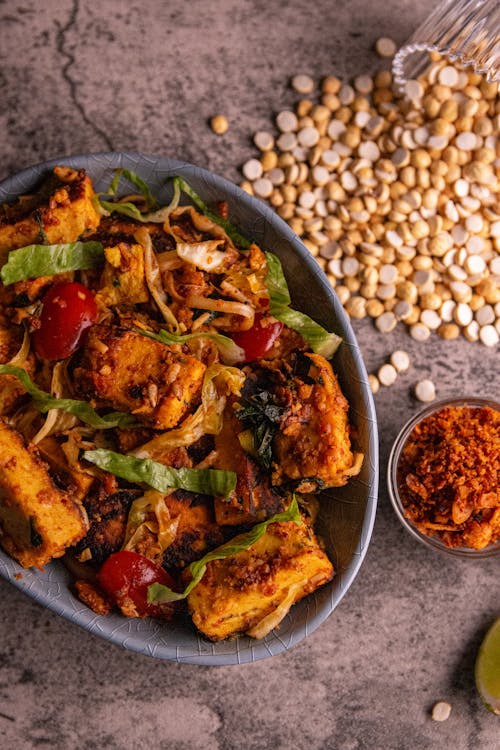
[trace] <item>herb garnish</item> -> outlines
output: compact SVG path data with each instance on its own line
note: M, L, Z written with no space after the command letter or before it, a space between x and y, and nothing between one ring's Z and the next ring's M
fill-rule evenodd
M251 430L254 441L255 456L260 464L267 470L271 470L272 458L272 443L277 432L282 418L286 409L278 404L273 394L268 391L263 390L241 401L240 407L235 414L244 427Z

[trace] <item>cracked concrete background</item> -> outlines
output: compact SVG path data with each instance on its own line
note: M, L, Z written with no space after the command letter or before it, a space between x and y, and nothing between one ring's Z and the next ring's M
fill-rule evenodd
M420 547L401 529L389 505L384 476L389 447L403 422L418 409L410 388L420 377L431 376L441 397L465 394L499 395L498 353L464 341L435 340L420 346L401 330L384 337L364 320L355 326L369 372L377 368L395 348L406 348L414 365L391 389L383 389L376 398L381 441L381 482L379 508L371 545L359 575L338 608L319 629L288 653L253 665L212 669L161 662L116 648L45 611L5 582L0 582L0 747L11 750L45 747L51 750L158 748L164 750L291 750L499 750L499 719L483 710L473 685L473 663L482 635L499 611L498 561L451 560ZM0 0L0 179L32 163L65 154L115 150L140 150L188 160L238 182L240 164L255 154L250 137L257 129L271 127L272 114L296 102L288 82L294 73L353 75L379 66L372 49L375 39L384 34L403 42L433 7L433 0L294 0L211 0L130 2L77 0ZM230 129L223 138L212 133L206 122L217 111L229 117ZM451 702L451 717L442 724L431 721L430 710L437 699Z

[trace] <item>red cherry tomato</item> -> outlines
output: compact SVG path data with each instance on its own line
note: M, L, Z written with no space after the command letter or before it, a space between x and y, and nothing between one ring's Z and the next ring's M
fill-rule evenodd
M176 606L172 603L158 604L152 604L147 601L148 586L156 582L174 588L174 582L165 570L141 554L132 551L122 550L111 555L104 563L97 574L97 578L100 585L106 592L128 616L150 616L171 618Z
M44 296L42 310L40 318L40 328L36 330L33 336L34 344L37 355L45 359L56 360L68 357L77 349L81 342L83 332L97 320L97 306L92 292L84 286L76 282L61 282L53 285Z
M245 350L245 361L252 361L261 357L269 350L283 329L283 324L279 321L273 319L256 312L253 326L249 330L233 333L232 337L236 344Z

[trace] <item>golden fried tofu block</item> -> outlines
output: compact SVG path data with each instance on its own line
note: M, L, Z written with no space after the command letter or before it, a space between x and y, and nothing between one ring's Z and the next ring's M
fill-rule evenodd
M116 245L105 249L106 262L101 281L101 286L96 295L96 301L99 308L121 305L129 307L147 302L150 297L145 279L144 252L142 246L135 244L131 245L125 242L121 242Z
M188 605L194 623L198 630L214 642L243 633L259 638L264 636L281 621L293 604L330 580L334 572L333 567L325 553L319 546L312 528L303 521L300 526L293 522L274 523L269 525L264 535L250 548L223 560L215 560L208 563L206 573L188 596Z
M0 543L7 553L25 567L41 567L54 558L62 556L67 548L75 543L85 534L87 527L86 515L80 504L74 502L70 496L56 487L34 446L26 447L20 435L0 419Z
M4 263L8 251L35 243L52 244L74 242L87 230L94 230L100 222L100 215L94 206L93 199L95 195L90 178L85 173L83 169L79 171L65 167L56 167L53 173L45 182L36 195L20 198L16 203L2 206L0 213L0 259Z
M319 488L345 485L351 475L359 473L361 457L353 453L351 447L347 400L342 393L336 376L329 362L317 354L303 353L306 371L293 377L293 388L289 389L289 404L274 441L274 449L276 464L273 474L273 485L280 485L290 479L298 481L297 489L304 492Z
M83 396L115 409L132 413L141 421L157 429L171 429L185 416L200 397L205 365L194 357L184 354L179 346L167 346L133 331L111 324L103 323L92 327L85 347L81 366L75 370L75 384Z

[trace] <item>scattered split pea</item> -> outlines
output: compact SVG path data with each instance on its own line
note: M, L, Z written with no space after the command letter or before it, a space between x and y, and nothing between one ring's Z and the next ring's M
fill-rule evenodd
M497 346L500 338L500 104L497 84L488 83L479 75L432 54L428 69L401 94L393 85L391 71L383 70L373 76L360 74L350 84L328 75L319 82L302 73L291 78L292 87L302 97L293 109L283 109L275 118L276 133L266 129L254 133L254 143L261 154L243 164L244 188L274 206L324 268L348 314L356 319L371 317L379 331L389 333L401 321L415 340L423 342L434 332L448 341L460 335L489 347ZM389 58L396 54L395 42L382 37L374 45L379 56Z

